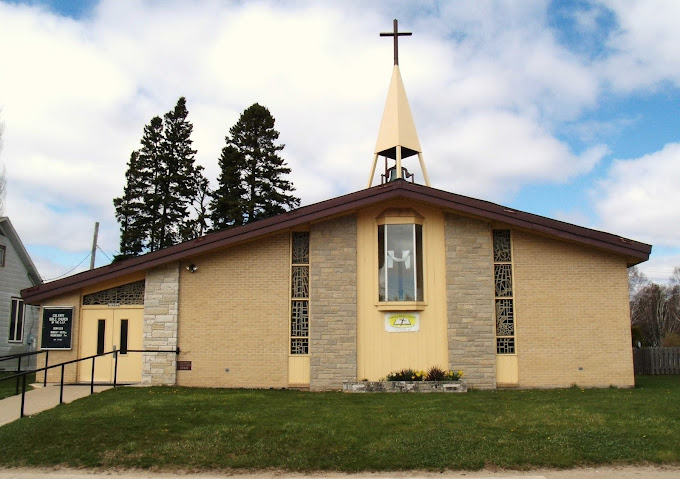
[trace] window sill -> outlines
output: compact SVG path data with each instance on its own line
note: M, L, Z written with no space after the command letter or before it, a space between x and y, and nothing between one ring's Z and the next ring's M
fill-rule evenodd
M377 309L380 311L421 311L426 309L427 303L422 301L401 301L399 302L380 302L376 303Z

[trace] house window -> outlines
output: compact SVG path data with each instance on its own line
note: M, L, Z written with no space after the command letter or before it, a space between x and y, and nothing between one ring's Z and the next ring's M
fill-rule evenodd
M2 245L0 245L0 267L4 267L5 265L6 250L6 246Z
M515 354L515 322L514 299L511 236L511 231L506 229L493 230L494 277L497 354Z
M291 238L291 288L290 299L291 303L290 316L290 355L304 355L309 354L309 232L293 232Z
M378 225L379 297L379 302L412 301L423 301L423 283L422 224L405 223L407 224L386 224Z
M23 340L24 308L24 301L19 298L11 298L11 312L9 330L9 342L22 342Z

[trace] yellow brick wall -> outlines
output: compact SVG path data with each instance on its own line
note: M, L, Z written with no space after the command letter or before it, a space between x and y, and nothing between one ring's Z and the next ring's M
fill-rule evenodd
M74 306L71 334L72 338L72 350L53 350L49 351L48 365L52 365L76 359L79 357L80 337L80 311L81 299L80 290L70 294L55 297L42 303L39 318L40 324L38 336L39 350L42 337L42 327L43 307ZM77 367L84 367L85 362L81 362L65 366L64 371L64 378L65 382L77 382ZM59 382L61 375L61 368L53 368L48 370L47 382ZM37 368L45 367L45 355L44 353L37 356ZM41 382L44 377L42 373L38 373L36 380Z
M181 352L177 360L192 362L192 371L177 371L177 384L184 386L223 387L286 387L288 383L289 307L290 258L288 232L278 235L188 260L182 262L180 269L178 342ZM199 269L193 274L185 269L189 263L195 263Z
M513 234L516 323L516 344L519 366L519 383L520 387L605 386L633 387L634 383L629 315L627 270L625 258L590 248L514 230Z

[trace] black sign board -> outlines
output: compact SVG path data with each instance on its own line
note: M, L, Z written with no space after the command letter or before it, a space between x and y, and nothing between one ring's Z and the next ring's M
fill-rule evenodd
M71 343L71 335L73 319L73 307L43 307L42 335L41 350L69 350L72 348Z

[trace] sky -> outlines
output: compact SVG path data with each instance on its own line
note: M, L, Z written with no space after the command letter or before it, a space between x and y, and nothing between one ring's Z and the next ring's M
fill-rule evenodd
M661 0L540 1L520 2L509 0L437 1L173 0L28 1L0 0L0 121L4 125L0 162L6 168L7 190L5 209L45 281L87 269L95 221L100 223L96 266L106 265L119 248L119 230L111 200L121 195L130 152L139 149L144 126L172 109L180 96L186 97L196 158L214 187L219 173L217 161L229 130L244 109L256 102L268 107L275 119L296 193L306 205L365 188L393 66L392 40L378 35L392 30L392 19L398 18L400 30L414 33L399 40L400 68L433 187L653 244L652 256L638 267L653 281L665 282L680 261L680 30L680 3ZM403 161L422 183L416 156Z

